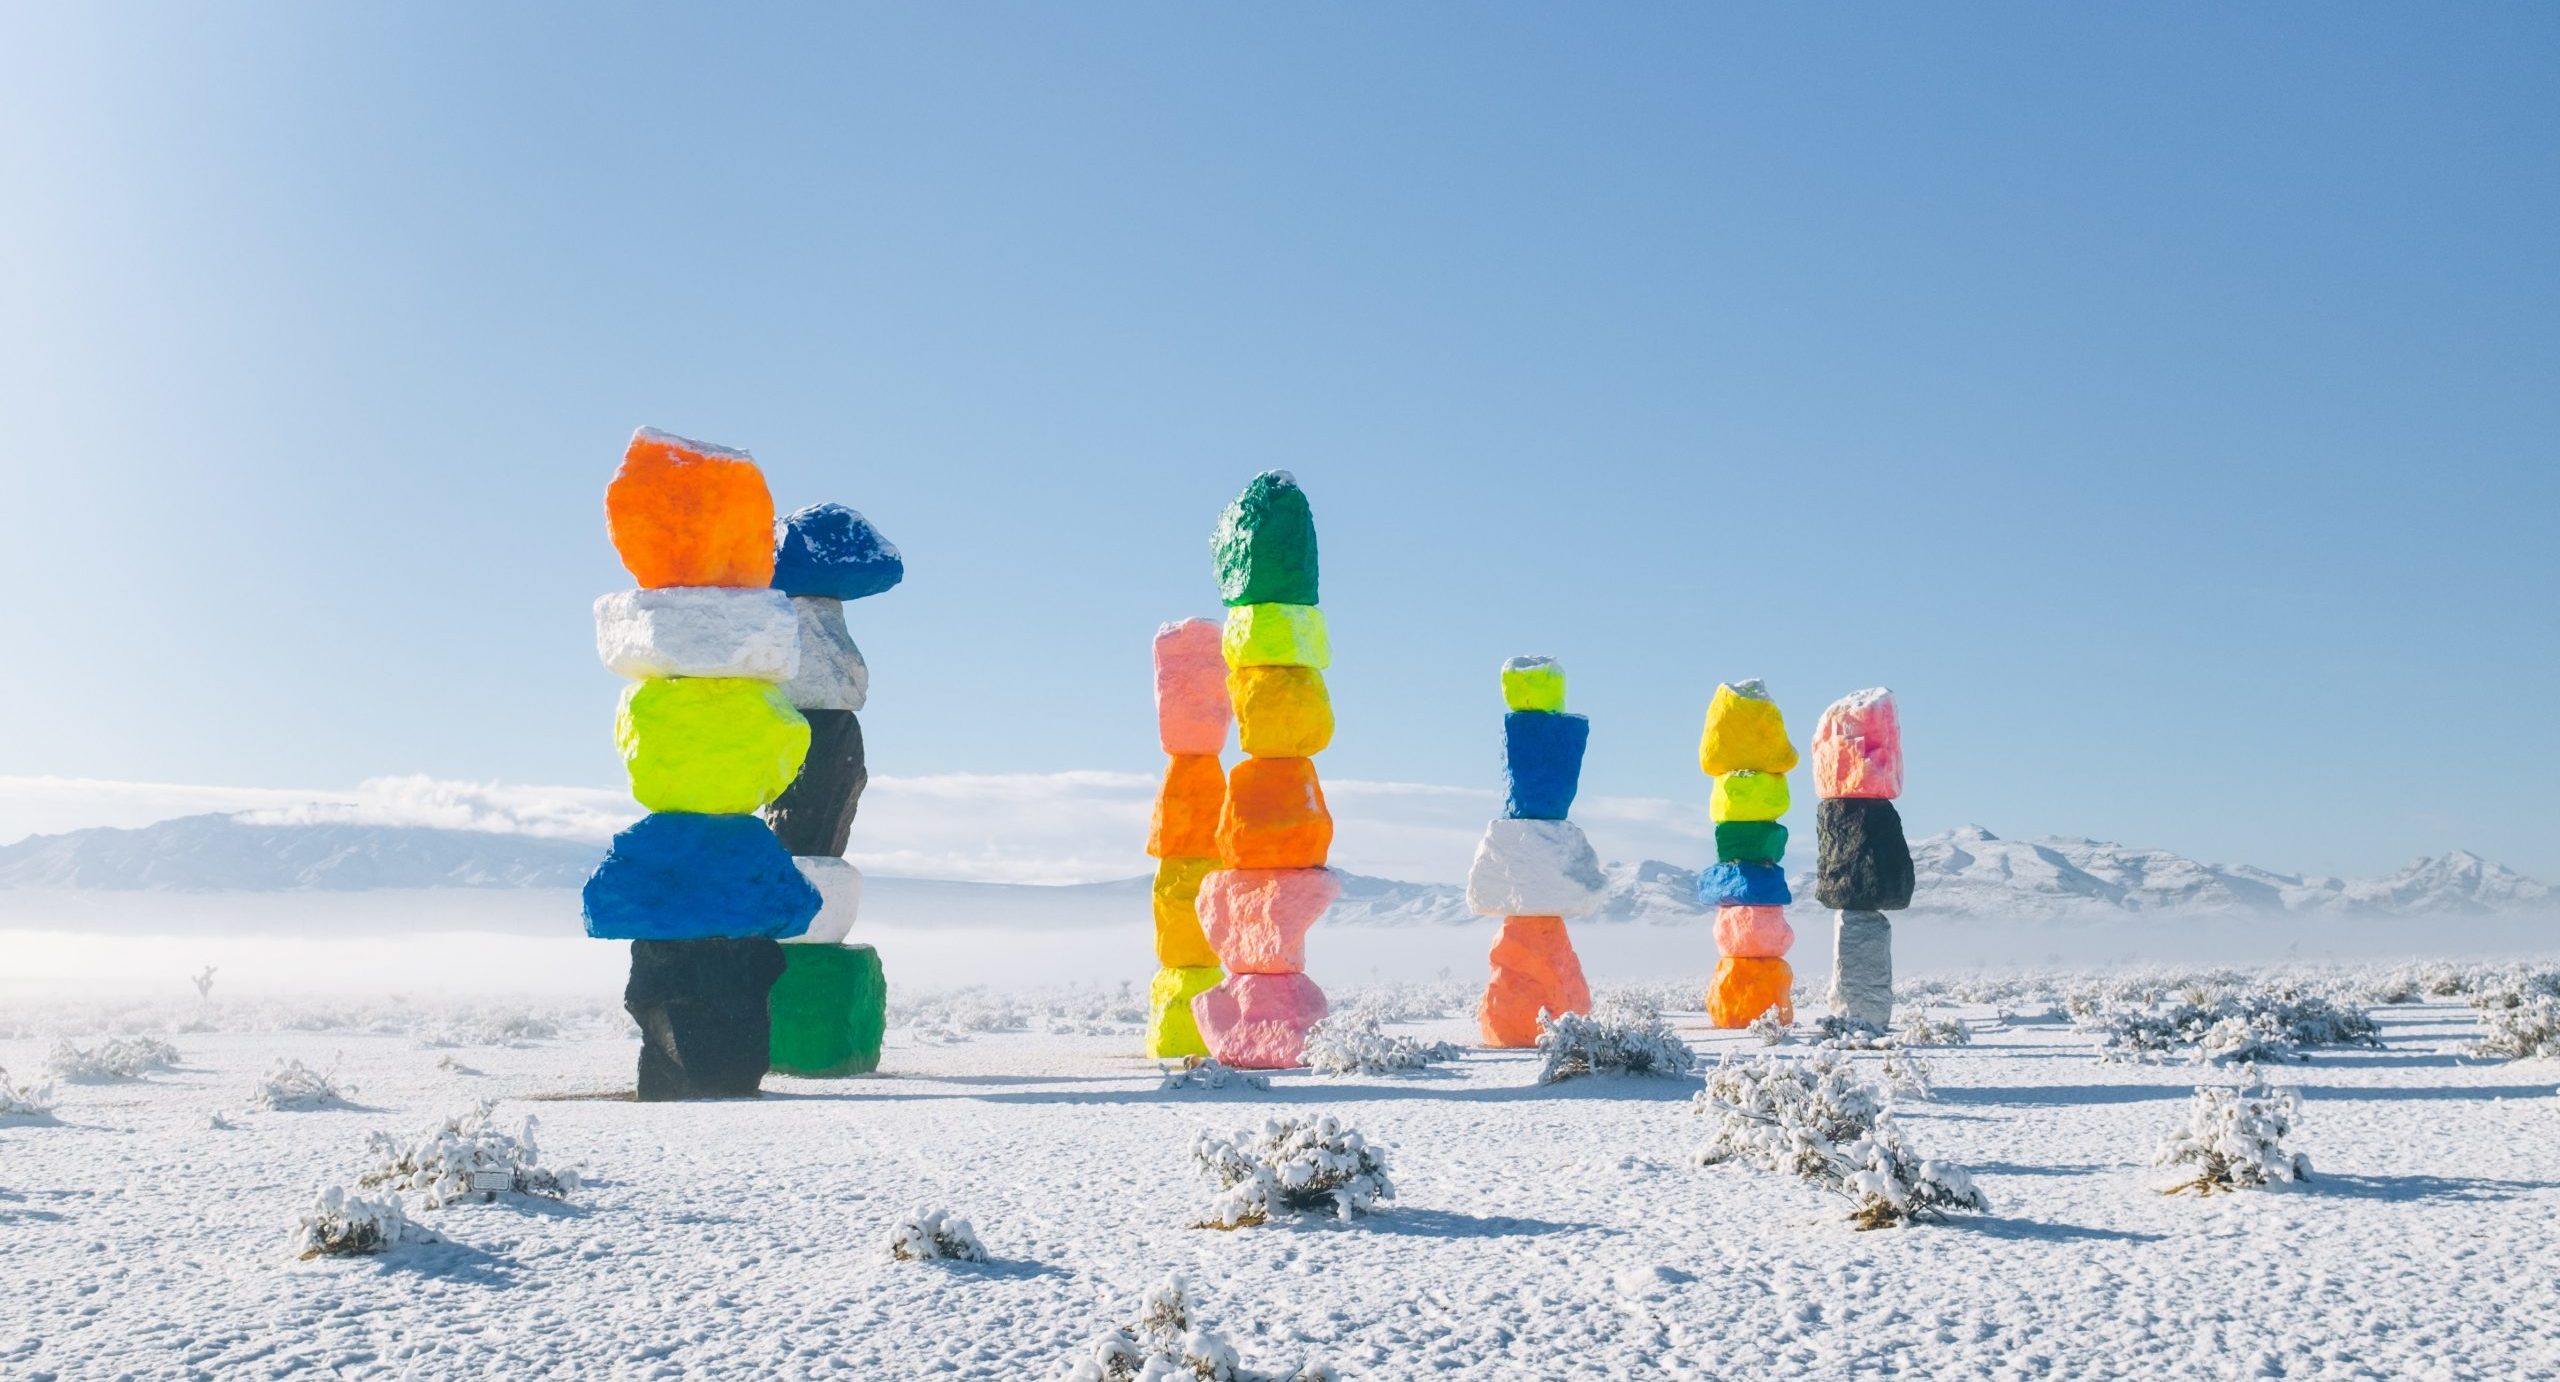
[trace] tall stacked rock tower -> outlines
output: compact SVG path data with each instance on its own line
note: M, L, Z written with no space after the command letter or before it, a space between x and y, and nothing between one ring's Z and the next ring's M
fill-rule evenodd
M1838 1016L1882 1030L1890 1026L1892 1011L1891 925L1884 912L1908 907L1915 889L1915 871L1896 805L1903 783L1902 739L1896 706L1889 690L1878 688L1853 693L1828 707L1818 723L1813 752L1815 781L1819 798L1817 900L1837 912L1835 964L1827 1001Z
M1588 1013L1590 994L1563 920L1597 907L1605 890L1597 859L1583 834L1566 819L1575 794L1590 729L1586 717L1565 713L1565 671L1550 657L1513 657L1502 666L1506 800L1503 818L1491 823L1476 853L1467 884L1470 910L1504 918L1490 953L1492 975L1479 1005L1479 1028L1487 1046L1526 1047L1536 1043L1540 1014Z
M1220 868L1202 881L1196 905L1202 930L1228 975L1192 1000L1194 1020L1210 1055L1235 1068L1283 1068L1300 1064L1306 1031L1328 1011L1323 992L1303 973L1304 935L1339 894L1339 882L1326 867L1333 827L1311 757L1330 744L1334 720L1322 672L1329 663L1328 636L1318 601L1318 555L1311 508L1293 476L1277 471L1259 474L1225 511L1212 543L1226 619L1221 648L1243 758L1230 773L1214 833Z
M1227 792L1221 760L1231 716L1219 622L1194 619L1161 625L1154 640L1155 693L1161 745L1170 762L1153 813L1147 850L1158 862L1152 893L1157 970L1151 985L1147 1054L1159 1058L1208 1055L1192 1013L1193 1000L1222 981L1218 953L1203 931L1197 907L1204 880L1220 866L1217 826Z
M1711 1018L1720 1027L1739 1028L1775 1008L1781 1022L1792 1022L1792 970L1785 958L1794 937L1784 909L1792 900L1782 862L1788 832L1781 821L1790 804L1786 775L1800 761L1779 711L1757 679L1720 685L1711 701L1700 748L1701 769L1714 778L1711 808L1718 862L1699 876L1700 902L1716 908L1715 939L1721 957L1706 1001Z
M877 1068L885 1024L885 973L873 947L843 943L856 919L863 877L843 856L868 773L858 713L867 701L869 670L844 621L844 604L893 589L905 576L902 556L861 513L832 502L798 510L775 525L774 589L787 597L795 612L800 668L781 690L811 725L810 748L797 779L766 810L767 823L825 902L806 932L783 946L784 970L770 994L770 1063L774 1072L819 1078L867 1073Z
M778 940L803 934L821 908L821 897L757 813L795 780L810 746L811 726L782 690L802 670L798 616L787 596L773 589L773 502L750 455L645 429L636 432L605 497L610 539L640 587L596 602L598 650L608 668L634 681L622 698L615 734L635 798L650 813L617 837L582 893L588 935L633 943L626 1006L642 1031L637 1096L643 1100L754 1096L769 1065L767 996L785 966Z

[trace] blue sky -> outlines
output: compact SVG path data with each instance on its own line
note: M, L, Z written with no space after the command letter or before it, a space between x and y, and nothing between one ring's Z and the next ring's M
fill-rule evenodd
M1158 621L1214 609L1206 540L1221 504L1259 468L1297 471L1322 525L1341 733L1322 768L1345 779L1490 785L1504 655L1561 655L1595 727L1586 791L1705 802L1693 740L1717 679L1765 676L1802 730L1833 695L1884 682L1905 698L1913 826L2086 834L2279 867L2358 874L2459 845L2560 877L2549 700L2559 674L2560 12L2546 7L1365 7L1126 6L705 8L18 6L0 17L13 77L0 91L0 410L11 449L0 499L0 772L255 786L347 783L384 774L610 785L613 679L593 662L588 602L626 581L602 535L601 490L636 423L753 448L785 507L832 498L867 511L908 553L909 584L852 612L874 670L873 762L889 774L1152 769L1146 642Z

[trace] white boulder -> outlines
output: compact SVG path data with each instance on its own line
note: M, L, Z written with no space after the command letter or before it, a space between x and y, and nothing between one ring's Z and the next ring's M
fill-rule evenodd
M1467 882L1467 904L1475 914L1494 916L1572 916L1590 913L1600 907L1607 884L1596 855L1582 831L1570 821L1501 818L1490 823L1475 854Z
M595 601L597 648L605 667L632 680L684 677L735 677L787 683L800 668L798 622L788 597L769 589L710 587L673 587L609 593Z
M795 613L799 650L797 674L787 679L782 692L795 708L860 711L867 700L868 669L844 621L842 600L813 596L788 597Z
M1837 914L1834 969L1827 997L1832 1013L1883 1032L1892 1026L1893 991L1892 933L1890 920L1881 912L1845 909Z
M786 938L783 943L842 944L857 918L863 879L857 868L841 858L801 857L794 860L804 878L821 894L822 907L803 935Z

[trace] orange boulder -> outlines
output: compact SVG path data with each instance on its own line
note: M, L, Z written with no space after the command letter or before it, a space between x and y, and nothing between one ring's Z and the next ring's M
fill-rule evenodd
M1524 1048L1536 1045L1539 1014L1588 1013L1591 1007L1590 993L1561 917L1517 917L1505 917L1491 950L1492 976L1479 1004L1479 1028L1486 1046Z
M1236 764L1228 777L1224 809L1217 822L1217 854L1229 869L1282 869L1323 867L1329 851L1333 827L1312 760L1302 758L1250 758Z
M1782 1023L1793 1023L1791 995L1793 980L1791 968L1784 959L1728 956L1720 961L1707 994L1708 1012L1716 1027L1740 1029L1775 1007Z
M1173 755L1169 760L1165 778L1154 808L1146 852L1156 859L1209 858L1220 855L1221 810L1226 796L1226 779L1216 755Z
M696 587L762 588L772 582L775 554L773 503L765 481L749 453L691 441L644 427L636 431L605 497L609 537L641 588Z

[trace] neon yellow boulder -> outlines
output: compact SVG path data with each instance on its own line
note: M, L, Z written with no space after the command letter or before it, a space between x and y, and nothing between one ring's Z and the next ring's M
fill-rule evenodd
M1230 607L1221 642L1225 660L1230 669L1257 666L1301 666L1322 669L1330 663L1329 637L1321 609L1311 605L1268 603Z
M651 811L724 815L755 813L789 787L802 766L811 737L808 723L771 682L741 678L647 679L626 689L616 720L616 741L625 763L634 797Z
M1710 807L1711 820L1718 823L1742 821L1774 821L1784 816L1790 806L1790 793L1785 775L1756 771L1735 771L1715 778Z
M1193 997L1216 986L1224 976L1216 965L1160 968L1151 984L1147 1055L1159 1059L1209 1055L1208 1048L1196 1025L1191 1006Z
M1701 768L1708 774L1718 776L1739 771L1781 774L1791 771L1798 765L1799 754L1789 740L1779 708L1770 700L1762 683L1755 679L1719 686L1710 703L1700 749Z
M1563 666L1553 658L1540 656L1516 656L1505 661L1499 674L1507 711L1561 713L1565 707L1566 678Z

